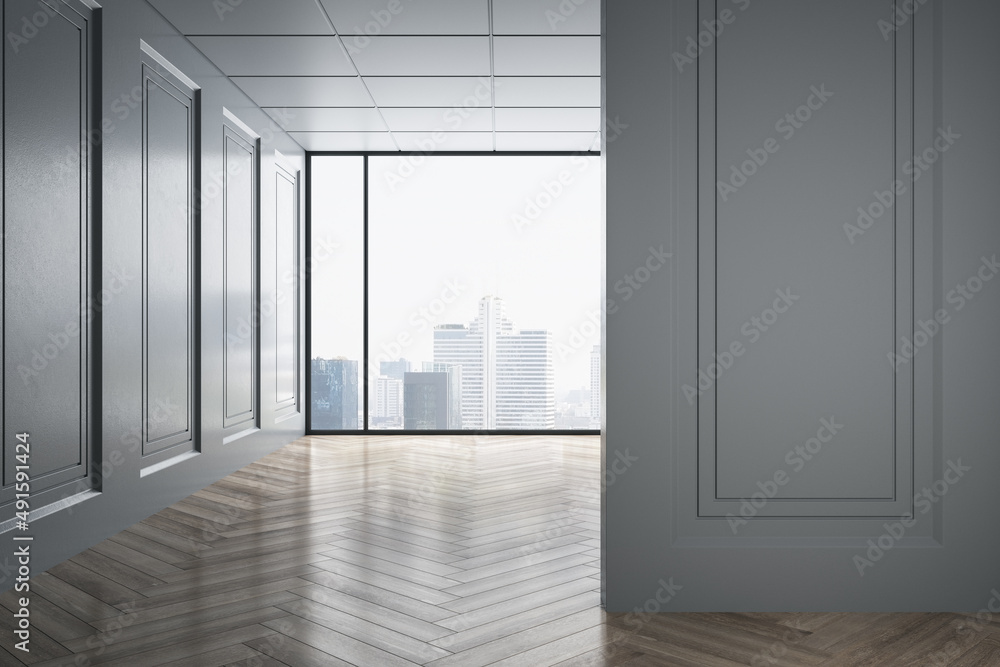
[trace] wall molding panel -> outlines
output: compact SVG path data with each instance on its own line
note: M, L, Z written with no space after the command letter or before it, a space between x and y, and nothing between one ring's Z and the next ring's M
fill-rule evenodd
M275 162L276 205L275 220L275 283L277 287L275 310L275 334L277 343L276 352L275 419L283 419L300 413L300 401L299 388L301 357L300 353L299 304L300 299L299 270L300 239L299 230L299 171L288 166L280 155L276 155Z
M198 102L200 89L160 54L143 42L142 51L143 260L143 448L144 468L198 450L200 400L199 327L200 272L199 268L200 228L200 111Z
M223 180L223 308L225 320L225 349L223 357L223 428L240 433L259 427L260 341L259 329L260 303L259 213L260 195L259 136L224 108L223 137L223 157L225 172Z
M914 306L927 300L917 292L916 274L932 271L932 263L916 257L915 234L930 235L929 215L915 219L913 174L904 172L923 133L915 126L915 78L930 79L930 72L915 72L916 51L932 45L917 41L912 20L886 39L872 27L892 2L825 6L808 3L779 2L739 17L741 23L698 60L698 368L715 376L698 395L698 517L739 516L743 501L772 483L774 473L783 469L789 477L757 514L768 517L881 518L913 514L914 456L930 457L929 448L918 454L914 431L915 409L931 409L916 400L913 363L892 367L886 356L900 338L917 330ZM810 27L810 52L803 53L806 38L788 37L787 24L798 20L854 45L850 69L823 61L841 46L820 41ZM869 184L891 188L895 179L906 185L883 214ZM879 221L858 237L846 235L844 225L871 209ZM721 19L715 0L699 0L699 22ZM750 44L772 43L774 55L759 50L747 58ZM759 128L760 145L747 144L748 127ZM814 165L808 172L788 166L795 161ZM837 359L835 377L830 376L829 359ZM808 58L809 68L788 64Z
M100 290L100 144L92 140L100 108L101 11L79 0L51 0L46 4L25 0L4 1L4 45L2 58L4 122L0 147L3 151L3 232L0 239L4 279L2 343L4 380L0 400L3 429L3 452L0 506L9 506L15 498L16 466L25 462L16 458L17 433L28 432L32 516L42 515L75 487L81 494L100 485L93 464L100 456L100 303L95 299ZM45 27L30 33L21 29L23 16L32 16Z

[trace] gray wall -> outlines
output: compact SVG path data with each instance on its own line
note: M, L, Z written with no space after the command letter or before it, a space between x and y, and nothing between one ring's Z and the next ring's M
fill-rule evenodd
M40 572L293 440L304 432L302 363L304 346L302 295L296 273L303 257L304 152L144 1L105 0L97 10L78 0L45 0L58 11L43 12L34 0L4 2L4 44L4 396L4 458L1 590L11 587L15 499L16 432L30 433L32 572Z
M995 198L1000 135L995 119L1000 50L994 35L1000 8L987 0L919 1L889 29L894 2L767 0L613 1L604 5L607 222L605 424L604 596L611 611L967 610L983 608L1000 580L1000 540L991 515L1000 502L998 432L1000 289L991 260L1000 249ZM858 211L905 173L902 166L952 128L953 137L882 217L852 241L843 224L857 224ZM775 124L825 82L835 94L789 137ZM783 457L797 445L804 446L830 416L845 424L803 468ZM772 135L779 147L730 193L717 186ZM887 358L940 312L945 316L916 355L894 368ZM798 298L764 330L752 321L777 303L775 291L788 288ZM744 349L713 379L699 386L699 375L736 341ZM776 492L740 524L742 504L761 486ZM705 28L715 12L728 11L721 34ZM905 535L883 537L888 528L905 519ZM971 468L957 478L949 462ZM768 483L779 470L788 474L779 485Z

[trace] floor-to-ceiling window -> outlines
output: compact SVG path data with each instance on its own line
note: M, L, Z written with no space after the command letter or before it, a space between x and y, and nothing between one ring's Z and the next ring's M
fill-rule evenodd
M601 160L590 154L508 155L313 155L311 156L311 430L316 431L387 430L426 431L519 431L588 430L598 429L603 231Z

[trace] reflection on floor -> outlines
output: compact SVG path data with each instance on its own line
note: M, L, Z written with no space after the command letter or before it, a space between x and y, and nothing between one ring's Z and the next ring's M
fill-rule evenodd
M1000 665L1000 622L985 624L950 614L605 614L599 606L599 437L426 437L305 437L33 579L32 653L27 660L13 648L12 613L3 613L0 660L3 664L210 667L229 665L286 666L501 665L702 665ZM15 594L7 592L0 603L12 612Z

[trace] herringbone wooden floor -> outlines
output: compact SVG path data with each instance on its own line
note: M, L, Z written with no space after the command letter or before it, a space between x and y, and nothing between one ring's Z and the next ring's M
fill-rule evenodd
M303 438L33 579L33 652L23 663L13 654L10 613L4 613L0 657L4 665L70 665L212 667L227 665L297 667L431 665L435 667L500 665L539 666L658 665L727 667L746 665L845 667L863 665L951 665L963 667L1000 665L1000 623L950 614L605 614L599 606L599 440L594 437L381 437ZM6 593L0 604L13 611L13 593Z

